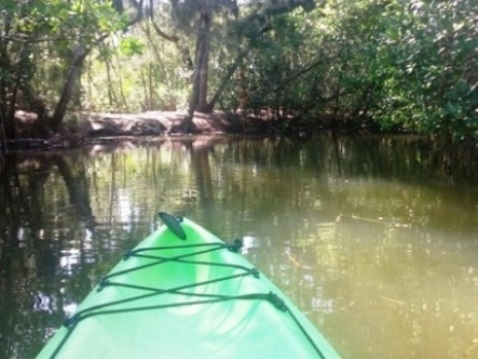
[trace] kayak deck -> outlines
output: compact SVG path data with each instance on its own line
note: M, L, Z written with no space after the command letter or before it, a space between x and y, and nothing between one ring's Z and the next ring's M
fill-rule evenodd
M74 315L66 321L40 353L39 358L63 357L72 358L97 358L156 357L189 358L193 357L262 358L266 357L283 358L338 358L338 355L325 339L277 287L255 269L249 261L237 253L239 243L227 244L200 226L185 218L177 229L174 221L154 232L124 257L83 301Z

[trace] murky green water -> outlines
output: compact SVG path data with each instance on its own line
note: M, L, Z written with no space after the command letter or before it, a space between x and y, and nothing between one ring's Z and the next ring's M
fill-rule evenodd
M345 358L478 358L478 185L443 174L429 148L411 139L340 139L337 143L330 137L303 141L280 139L219 140L214 144L205 141L192 143L163 142L152 145L119 149L90 148L59 154L19 154L10 156L0 178L0 358L33 358L64 318L122 255L157 226L156 211L163 210L186 215L225 239L244 236L247 244L247 256L297 303Z

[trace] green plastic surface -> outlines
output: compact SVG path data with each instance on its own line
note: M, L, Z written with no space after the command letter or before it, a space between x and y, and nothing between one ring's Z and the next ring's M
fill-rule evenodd
M77 312L90 313L84 319L71 323L70 327L62 326L41 351L37 358L199 358L339 358L337 353L317 330L282 292L262 274L257 277L246 272L254 267L246 258L225 248L192 256L180 257L194 251L203 251L209 247L177 248L162 250L150 249L157 247L212 243L224 244L221 240L200 226L185 218L181 224L187 236L187 240L181 240L164 225L140 243L135 249L140 256L131 256L122 260L112 269L107 277L109 281L122 284L95 288L80 305ZM216 294L233 297L259 293L267 294L271 292L279 297L289 310L284 311L270 301L258 298L221 300L214 300ZM180 287L180 293L161 293L157 290L166 290ZM180 256L179 260L159 260L154 256L169 257ZM236 278L220 281L216 279L242 274ZM122 272L139 266L144 269ZM132 297L141 297L133 301L122 301ZM213 262L221 265L209 265L202 262ZM157 289L139 289L138 286ZM209 303L199 304L202 300Z

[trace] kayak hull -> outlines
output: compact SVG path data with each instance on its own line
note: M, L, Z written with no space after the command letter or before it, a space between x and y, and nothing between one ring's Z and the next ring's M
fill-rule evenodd
M340 358L326 340L285 295L282 291L255 269L251 263L218 238L189 219L184 218L180 225L185 235L185 239L178 238L177 234L166 226L161 227L144 240L121 260L79 306L75 315L60 328L39 354L37 358L124 358L139 357L204 358L208 357L233 358Z

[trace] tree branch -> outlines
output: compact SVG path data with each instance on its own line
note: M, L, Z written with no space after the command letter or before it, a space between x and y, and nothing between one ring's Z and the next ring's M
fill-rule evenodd
M37 38L26 35L18 34L20 35L12 36L0 36L0 40L7 42L33 43L48 42L70 41L75 40L79 40L87 38L87 36L64 37L59 37L55 38L47 37Z
M172 35L167 34L159 28L159 26L155 23L154 16L154 0L150 0L150 9L149 13L152 25L158 35L168 41L177 43L180 39L178 36Z
M158 35L168 41L177 43L180 39L178 36L172 35L167 34L160 29L158 25L154 22L152 16L151 18L151 22L153 27Z

